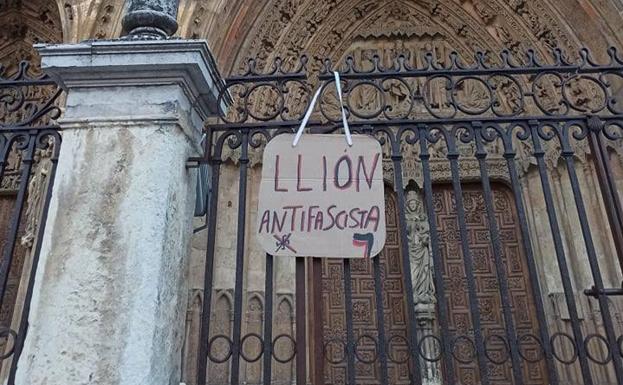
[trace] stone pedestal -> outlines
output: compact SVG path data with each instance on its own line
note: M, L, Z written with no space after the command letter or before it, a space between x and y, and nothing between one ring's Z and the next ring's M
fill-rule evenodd
M435 303L420 303L415 305L415 314L418 327L417 331L418 335L420 359L420 365L422 376L422 385L441 385L441 379L440 374L439 361L435 361L439 356L441 347L433 337L436 336L435 330L436 316ZM425 356L429 359L424 359Z
M217 109L217 94L222 85L206 42L185 40L127 41L120 40L64 45L38 46L44 71L56 79L67 91L66 111L62 120L63 141L30 312L28 333L18 365L16 385L83 385L178 385L180 381L180 351L182 344L187 294L185 285L195 194L195 171L185 168L188 157L199 156L202 121Z

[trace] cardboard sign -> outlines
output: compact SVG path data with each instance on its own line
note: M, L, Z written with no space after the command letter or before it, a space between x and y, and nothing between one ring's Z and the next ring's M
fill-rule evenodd
M268 253L279 256L301 256L351 258L373 257L384 247L386 232L384 192L381 147L376 139L362 135L353 135L353 145L349 146L341 135L304 135L296 147L292 146L294 135L279 135L269 142L264 150L257 219L257 235L264 250Z

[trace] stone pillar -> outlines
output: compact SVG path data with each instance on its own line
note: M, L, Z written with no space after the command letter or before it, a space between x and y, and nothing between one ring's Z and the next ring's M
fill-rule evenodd
M59 81L67 93L66 111L62 120L63 140L30 311L28 332L16 375L16 385L86 384L96 385L180 385L180 361L187 296L186 280L195 192L195 171L185 168L188 157L199 156L202 121L219 107L216 95L223 86L206 43L202 41L178 40L121 40L90 42L72 45L38 45L44 71Z

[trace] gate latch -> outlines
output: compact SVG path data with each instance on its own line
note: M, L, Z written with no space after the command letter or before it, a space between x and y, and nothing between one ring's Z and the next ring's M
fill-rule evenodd
M623 296L623 283L622 281L621 288L605 288L601 290L599 290L594 286L593 286L589 289L584 289L584 294L591 297L598 298L599 295L614 296Z

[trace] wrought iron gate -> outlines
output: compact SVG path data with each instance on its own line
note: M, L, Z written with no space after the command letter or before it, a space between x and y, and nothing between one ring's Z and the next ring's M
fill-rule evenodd
M18 359L23 346L28 326L27 322L41 244L61 142L59 128L53 121L60 116L59 99L62 92L54 81L41 74L37 67L23 60L15 67L0 67L0 248L1 254L0 269L0 381L13 384Z
M623 384L623 302L619 301L623 255L623 214L620 191L623 181L623 59L611 48L608 63L598 64L583 49L575 59L566 59L558 50L548 59L529 51L524 58L512 58L507 51L496 57L479 53L463 60L453 53L444 67L427 54L424 68L411 68L406 57L397 57L393 68L382 68L378 58L356 64L351 57L339 68L351 130L377 138L383 147L388 199L388 244L383 254L371 260L295 260L295 321L292 333L274 333L275 257L260 255L249 235L254 225L253 181L263 145L276 135L296 130L316 87L323 87L319 105L308 126L311 133L331 133L341 129L331 62L279 61L260 72L251 61L245 74L229 78L221 101L231 104L228 112L207 125L206 160L210 168L211 192L203 231L207 231L204 292L196 384L279 383L273 372L275 365L294 364L296 383L398 384ZM265 267L261 328L244 326L247 282L245 263L262 259ZM233 321L214 316L215 274L219 274L217 258L233 258ZM222 187L224 171L235 172L237 179ZM224 220L236 230L226 241ZM227 206L236 209L236 219L222 211Z

